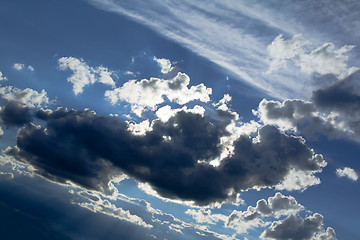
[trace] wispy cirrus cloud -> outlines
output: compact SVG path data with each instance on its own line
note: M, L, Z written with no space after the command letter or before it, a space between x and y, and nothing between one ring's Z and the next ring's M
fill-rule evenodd
M315 35L308 34L309 29L304 28L306 16L297 16L296 11L281 4L278 8L288 10L279 12L273 6L279 4L276 0L268 3L257 3L249 4L244 1L215 1L205 3L200 1L134 1L129 2L114 0L87 0L92 4L104 10L114 12L132 19L151 28L165 37L178 43L199 55L217 64L239 78L255 86L276 97L283 98L295 97L302 98L309 98L314 87L307 73L316 71L321 74L329 72L333 66L340 62L342 68L346 68L341 59L335 59L339 56L345 58L351 48L344 44L337 47L332 43L332 33L325 36L311 37ZM269 58L267 46L281 33L289 35L303 34L305 40L309 39L309 43L315 51L303 56L300 66L304 73L300 78L305 78L299 81L299 75L291 72L269 74L265 72L271 64ZM329 4L321 9L326 12L324 16L330 20L331 13L336 14L336 5ZM342 24L351 23L356 24L352 18L345 18ZM294 8L303 8L305 4L294 3ZM343 74L345 70L336 68L338 74ZM348 8L344 10L351 12L356 10ZM296 28L288 23L296 22ZM322 27L321 22L318 23L315 27ZM334 26L340 29L339 24L334 23ZM352 34L349 30L345 34ZM310 12L309 16L313 18Z

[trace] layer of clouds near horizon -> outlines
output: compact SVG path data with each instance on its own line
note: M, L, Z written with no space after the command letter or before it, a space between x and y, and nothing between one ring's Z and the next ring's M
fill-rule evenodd
M245 135L241 136L234 144L234 155L221 161L217 168L208 163L221 154L220 138L229 134L225 129L233 116L229 113L218 110L217 114L223 117L222 121L213 122L207 116L183 111L178 112L166 122L154 121L152 130L141 136L129 133L127 124L111 116L98 116L95 112L87 110L81 111L60 108L54 111L50 110L41 110L35 115L46 123L46 128L32 124L27 124L17 132L17 146L4 150L5 154L23 162L34 166L37 173L49 179L64 183L71 181L86 188L98 190L109 193L108 182L115 176L123 172L142 182L148 182L160 195L170 198L194 201L198 204L202 205L214 202L221 202L231 197L229 193L254 188L272 187L280 183L293 169L312 172L320 171L326 164L321 155L316 154L304 144L302 139L282 134L277 128L270 126L265 126L259 130L257 141Z

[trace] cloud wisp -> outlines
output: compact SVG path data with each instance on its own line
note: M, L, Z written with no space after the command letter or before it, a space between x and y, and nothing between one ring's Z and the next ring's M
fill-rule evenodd
M333 73L342 76L355 70L347 66L348 52L353 46L344 44L337 49L331 41L333 37L330 33L330 39L320 40L324 37L309 39L315 35L307 34L303 35L310 41L301 41L296 34L308 32L299 23L303 22L303 17L296 14L285 14L294 10L281 5L286 11L276 12L277 7L273 8L271 3L259 3L250 5L243 1L214 1L210 4L199 1L134 1L130 4L125 1L111 0L88 0L88 2L101 9L123 15L149 27L169 39L178 43L199 55L217 64L242 80L255 86L275 97L284 99L293 96L300 98L308 98L316 87L311 81L309 75L316 72L320 74ZM300 82L299 76L292 71L282 72L271 72L282 64L285 59L292 60L304 73ZM294 39L286 40L281 38L282 33L289 35L295 35ZM327 5L326 11L334 11L338 6ZM314 50L309 52L304 51L305 42ZM293 31L295 25L289 25L289 19L297 25L298 32ZM307 5L293 2L296 8L302 8ZM275 49L278 53L280 45L282 55L274 55ZM268 69L270 65L270 71L259 72L259 69ZM356 10L347 7L345 10L351 12ZM353 22L352 18L343 21ZM353 34L348 30L346 35ZM272 57L276 61L271 61ZM331 20L330 16L326 15Z

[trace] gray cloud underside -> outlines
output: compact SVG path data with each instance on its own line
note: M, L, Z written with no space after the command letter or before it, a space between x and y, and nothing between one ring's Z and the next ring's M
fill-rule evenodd
M306 102L302 100L287 100L281 103L276 101L269 101L263 100L260 104L257 114L262 119L264 123L273 124L287 128L295 128L299 133L310 137L317 133L321 133L331 138L340 138L347 137L360 142L359 136L360 132L360 88L359 84L360 74L359 70L346 78L337 82L330 86L313 92L312 98L312 102Z
M223 120L216 122L197 114L183 112L179 112L167 122L157 121L153 126L153 130L142 136L133 135L127 129L127 124L114 117L97 115L91 111L79 111L60 108L54 111L48 110L41 110L37 112L37 117L46 123L46 128L29 124L20 129L17 136L17 146L5 150L5 154L12 156L21 161L33 165L37 173L49 179L60 182L71 181L86 188L109 192L108 183L113 177L121 172L125 173L142 182L148 182L161 196L186 200L192 200L199 204L206 204L227 199L231 190L238 192L249 188L272 187L281 182L291 169L296 169L302 171L318 171L325 165L321 156L316 154L305 145L302 139L285 135L273 126L265 126L259 130L259 138L257 142L245 135L240 137L235 143L235 150L233 156L222 161L218 168L207 163L220 155L221 150L220 137L228 134L225 129L233 116L226 112L218 111ZM170 136L171 140L163 137Z
M322 229L323 216L317 213L304 219L299 216L291 215L283 220L274 222L270 227L262 233L260 237L264 239L290 240L312 240L316 239L325 240L337 240L335 232L332 228L328 227L325 233Z

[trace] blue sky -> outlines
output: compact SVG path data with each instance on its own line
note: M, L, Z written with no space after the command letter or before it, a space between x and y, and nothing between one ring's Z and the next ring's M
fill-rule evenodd
M360 4L356 1L221 1L190 1L50 0L3 0L0 4L0 27L2 31L0 45L0 180L1 236L6 239L153 239L360 239L358 226L359 192L360 74L358 38Z

